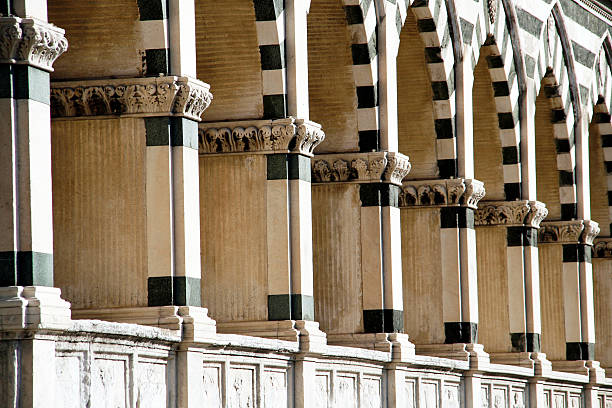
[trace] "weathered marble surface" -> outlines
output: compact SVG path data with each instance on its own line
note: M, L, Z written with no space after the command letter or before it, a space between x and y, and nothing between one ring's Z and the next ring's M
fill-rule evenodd
M23 336L23 332L4 330L0 339L0 407L13 407L28 389L34 389L31 407L200 407L255 408L318 407L334 408L357 407L459 408L466 406L480 406L484 408L602 408L612 405L612 384L602 378L590 381L588 376L551 371L545 364L536 369L543 374L536 379L533 369L486 363L479 365L481 376L470 375L471 362L407 354L400 358L395 353L335 346L322 346L318 352L303 353L299 350L304 339L297 343L244 336L218 334L212 343L187 342L178 330L87 320L76 320L64 329L31 331L32 336ZM45 370L50 366L55 374L44 378L24 375L26 367ZM35 398L40 389L53 390L45 399ZM37 343L52 347L56 353L47 354Z

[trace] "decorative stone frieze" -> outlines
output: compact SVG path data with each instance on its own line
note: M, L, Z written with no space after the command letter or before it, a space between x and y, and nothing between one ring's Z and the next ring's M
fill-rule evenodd
M459 179L433 180L409 181L403 183L400 193L399 199L400 207L428 206L433 207L456 206L463 206L476 209L479 201L485 196L485 190L484 185L481 181L474 179Z
M290 117L285 119L211 123L201 123L199 131L199 154L251 153L259 153L263 154L287 152L300 153L311 157L316 146L324 140L325 136L320 124L297 118Z
M52 65L58 57L68 49L68 43L64 35L64 30L53 25L32 19L23 19L16 17L0 17L0 63L31 65L38 68L49 72L53 71Z
M539 228L542 220L549 214L544 203L537 201L531 201L523 200L521 201L481 202L479 207L475 213L475 225L480 226L493 226L497 225L510 226L527 226L535 228Z
M345 182L356 183L387 182L392 184L401 185L402 180L410 171L411 165L407 156L399 153L382 151L384 152L334 154L326 155L317 155L313 161L312 170L312 177L313 183Z
M167 77L110 79L67 82L53 82L51 86L51 113L54 118L68 117L113 115L128 116L179 116L199 121L202 114L212 101L212 95L209 91L209 85L198 80L186 77L167 76Z
M612 238L600 238L593 244L593 258L612 258Z
M595 237L599 234L600 230L598 223L591 220L574 220L570 221L557 221L543 222L539 231L539 235L538 239L540 243L578 243L592 245Z

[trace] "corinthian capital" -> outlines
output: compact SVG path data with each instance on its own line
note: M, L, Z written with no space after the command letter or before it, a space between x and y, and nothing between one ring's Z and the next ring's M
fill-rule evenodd
M589 245L593 245L593 241L600 231L598 223L591 220L573 220L571 221L559 221L543 222L539 234L539 242L544 243L580 243Z
M506 202L502 201L481 202L479 207L475 213L475 225L486 226L502 225L509 226L521 226L525 225L530 227L539 228L541 221L547 216L548 212L544 204L538 201L524 201L510 201Z
M208 123L200 123L199 136L199 153L203 155L210 154L241 153L273 153L288 152L299 153L310 156L317 145L324 140L325 135L319 124L301 119L290 117L285 119Z
M612 238L600 238L595 241L593 248L593 258L612 258Z
M463 206L476 209L479 201L485 196L485 190L484 185L481 181L473 179L460 179L407 181L402 184L399 200L401 207L426 206L440 207L449 206Z
M19 64L30 65L49 72L53 71L52 65L58 57L68 49L68 43L64 35L65 31L51 24L45 23L32 19L23 19L16 17L0 17L0 63Z
M392 184L401 185L402 179L409 173L411 166L408 157L400 153L384 152L330 154L316 155L313 161L312 172L313 183L343 182L364 183L385 181Z
M168 77L94 80L67 82L53 82L51 90L51 113L54 118L65 117L116 115L123 116L179 116L199 121L202 114L209 105L212 99L209 89L209 85L195 79L184 77L166 76Z

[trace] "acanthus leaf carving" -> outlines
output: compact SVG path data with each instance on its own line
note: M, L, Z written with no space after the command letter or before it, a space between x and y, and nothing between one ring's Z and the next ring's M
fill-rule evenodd
M465 206L471 208L476 208L478 203L484 196L485 192L483 183L477 180L469 179L450 179L442 180L407 181L403 183L400 193L399 199L400 207L423 206Z
M145 115L156 114L172 116L180 116L199 121L202 113L209 105L212 99L208 85L200 81L185 77L169 77L102 80L75 82L56 82L52 84L51 93L51 111L52 117L67 117L109 115Z
M398 153L386 152L374 152L372 153L350 153L327 155L316 155L313 160L312 173L312 178L314 183L336 182L354 182L358 183L371 182L386 182L398 185L408 172L410 168L408 157Z
M593 257L598 258L612 258L612 238L608 238L604 239L599 239L594 243L593 252Z
M565 221L543 222L540 229L538 240L542 243L579 243L589 245L593 245L593 241L600 231L598 224L591 220L573 220L571 221Z
M508 202L483 202L479 208L475 211L475 225L486 226L500 225L513 226L521 226L523 225L535 228L539 227L540 223L547 215L548 211L543 203L535 201L510 201Z
M0 17L0 62L31 65L49 72L53 71L52 66L56 59L68 49L68 43L64 35L65 31L51 24L47 24L30 18L23 19L16 17Z
M222 128L213 123L205 123L200 126L199 133L199 154L236 153L248 152L253 153L266 153L283 151L299 153L310 156L315 147L324 140L325 135L318 124L294 118L265 121L224 123ZM327 171L322 166L318 167L326 176L331 178L332 164Z

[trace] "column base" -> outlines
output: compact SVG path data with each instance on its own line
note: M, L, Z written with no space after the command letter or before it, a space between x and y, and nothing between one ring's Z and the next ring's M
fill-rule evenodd
M319 329L319 322L300 320L283 320L281 321L255 321L235 322L217 323L217 333L232 334L273 339L296 342L300 342L300 351L306 351L313 352L327 345L327 335Z
M470 343L455 343L451 344L442 344L420 345L416 345L416 353L418 354L442 358L452 359L464 361L469 361L471 366L474 364L478 365L489 364L490 362L489 354L484 351L484 346L480 344Z
M33 286L12 286L8 287L0 287L0 330L50 329L65 329L71 326L71 318L70 303L61 298L61 289L53 287Z
M541 366L543 365L547 367L549 372L552 369L550 361L546 360L546 353L524 352L511 352L507 353L490 353L490 359L491 363L496 364L510 365L527 368L535 370L537 365Z
M197 342L214 342L216 339L216 322L208 316L208 312L206 308L187 306L159 306L157 307L115 308L99 309L88 309L74 310L72 314L74 319L102 320L121 323L127 323L151 326L172 330L177 330L182 331L183 340Z
M415 356L415 346L410 342L408 334L398 333L356 333L354 334L327 334L328 344L338 346L368 349L390 353L393 353L393 357L394 361L403 361Z
M576 361L553 361L552 366L553 370L557 371L588 376L591 383L601 383L605 381L605 370L600 365L599 361L589 360L578 360Z

